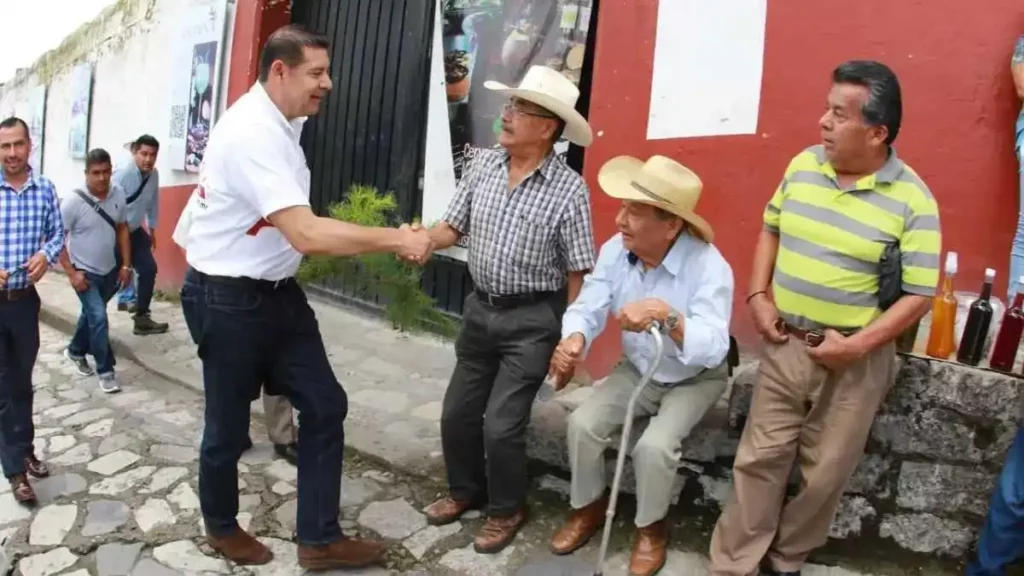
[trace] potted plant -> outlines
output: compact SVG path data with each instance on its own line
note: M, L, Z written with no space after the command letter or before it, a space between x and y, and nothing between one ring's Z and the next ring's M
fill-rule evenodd
M454 337L458 330L458 323L453 317L436 308L434 301L421 287L422 267L400 260L391 254L380 253L351 257L312 256L304 259L297 274L301 283L315 282L331 279L342 279L355 295L366 300L377 298L383 302L384 314L394 329L402 331L432 331L443 336ZM330 217L347 222L367 226L392 226L396 223L394 217L397 203L393 194L380 194L373 186L353 185L343 201L328 208Z

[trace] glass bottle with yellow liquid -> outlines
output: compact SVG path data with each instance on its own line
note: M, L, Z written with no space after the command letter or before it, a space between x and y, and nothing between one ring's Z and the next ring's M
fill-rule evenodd
M936 296L933 301L930 331L926 349L927 356L944 360L949 358L956 350L955 335L955 324L958 304L953 292L953 281L957 273L958 265L958 257L956 252L948 252L945 264L945 271L941 293Z

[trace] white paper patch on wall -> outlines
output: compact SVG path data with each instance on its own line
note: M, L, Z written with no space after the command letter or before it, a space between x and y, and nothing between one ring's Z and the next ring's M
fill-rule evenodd
M764 53L767 0L659 0L652 84L647 133L650 140L757 133Z

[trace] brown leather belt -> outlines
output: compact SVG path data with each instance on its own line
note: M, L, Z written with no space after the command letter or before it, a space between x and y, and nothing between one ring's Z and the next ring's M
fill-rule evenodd
M780 328L787 334L801 340L810 347L818 347L824 340L824 333L825 329L815 329L809 330L797 328L786 323L780 320ZM848 329L834 329L847 336L856 332L856 330Z
M26 288L7 290L0 290L0 301L5 301L10 302L17 301L35 294L35 286Z

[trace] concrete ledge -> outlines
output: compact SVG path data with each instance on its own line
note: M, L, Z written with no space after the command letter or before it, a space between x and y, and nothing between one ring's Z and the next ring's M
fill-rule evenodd
M1006 452L1015 435L1024 382L1019 378L987 370L913 356L900 356L897 381L876 418L865 455L847 487L831 530L828 550L857 550L856 554L927 558L962 559L971 549L987 509L987 503ZM741 365L733 379L726 406L713 409L683 445L683 462L675 491L677 503L681 494L694 496L672 510L681 517L715 518L731 492L731 465L749 407L758 368L757 361ZM567 471L566 429L568 416L593 390L579 387L535 405L528 440L529 456L558 470ZM628 459L623 486L628 493L633 490L631 463ZM799 490L799 471L794 469L789 493ZM643 425L635 427L631 446L643 431ZM608 454L610 469L614 454Z

